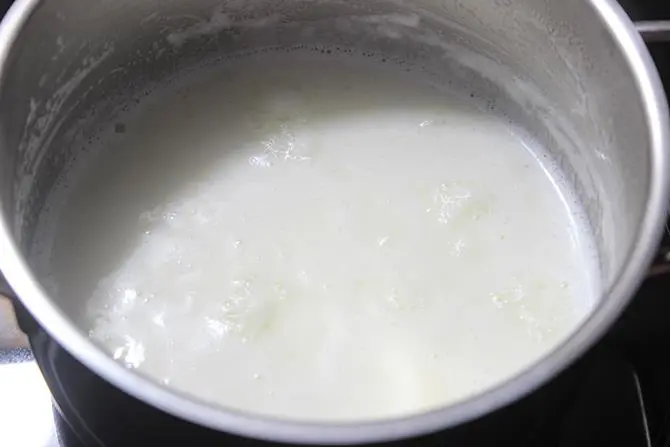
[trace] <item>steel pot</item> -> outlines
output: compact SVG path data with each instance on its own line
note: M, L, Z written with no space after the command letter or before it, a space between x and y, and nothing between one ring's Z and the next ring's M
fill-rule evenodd
M501 408L520 401L574 363L612 325L642 281L653 258L666 217L670 176L670 130L666 99L652 61L637 30L614 0L370 0L355 2L340 0L245 1L233 0L88 0L17 0L0 26L0 198L3 202L0 223L0 267L15 294L20 321L40 359L40 365L58 398L58 389L76 376L58 375L59 362L51 348L62 345L66 364L107 398L135 406L139 414L167 424L187 424L211 440L224 433L279 442L332 444L378 442L419 436L442 430L467 432ZM400 419L334 425L305 423L260 417L213 406L161 386L117 364L91 342L69 317L85 297L49 296L28 253L40 211L65 165L79 150L74 137L107 116L110 101L181 68L193 67L228 53L280 45L317 44L364 47L418 59L455 82L468 82L542 142L562 168L586 210L598 244L603 287L602 298L592 313L566 341L521 374L466 401L437 410ZM662 36L648 28L649 35Z

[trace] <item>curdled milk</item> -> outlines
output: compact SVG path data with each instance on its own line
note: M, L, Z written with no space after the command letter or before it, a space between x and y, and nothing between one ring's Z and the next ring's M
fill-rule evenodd
M79 314L80 323L115 359L165 384L221 405L257 413L309 420L358 420L402 415L456 402L512 377L564 340L594 304L596 287L589 241L570 199L545 157L505 120L480 108L469 96L446 91L392 64L297 52L244 57L157 90L113 125L104 150L67 181L66 208L58 217L52 255L59 260L52 273L60 295L91 298Z

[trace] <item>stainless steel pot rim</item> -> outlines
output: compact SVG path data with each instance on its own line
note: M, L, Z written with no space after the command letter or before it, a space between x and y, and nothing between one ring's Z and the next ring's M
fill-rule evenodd
M574 334L530 368L500 385L462 402L444 408L402 418L373 422L332 424L306 423L256 416L218 407L166 388L124 367L112 359L88 339L52 302L39 285L12 239L12 232L5 219L0 219L0 268L25 306L42 327L62 346L89 369L128 394L179 418L214 429L243 436L290 443L344 444L380 442L425 434L456 426L509 404L539 387L574 361L599 339L619 315L639 285L661 236L669 202L670 172L670 116L662 85L651 57L633 24L615 0L590 0L590 4L599 15L625 55L643 101L649 125L653 174L637 245L629 253L625 267L609 292L609 299L604 300ZM2 82L10 50L22 27L43 0L16 0L0 26L0 82Z

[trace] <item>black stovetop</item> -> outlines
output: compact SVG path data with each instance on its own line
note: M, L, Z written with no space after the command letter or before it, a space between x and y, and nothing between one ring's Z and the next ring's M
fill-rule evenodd
M670 447L670 298L670 274L647 280L623 316L601 343L587 355L588 373L581 382L576 398L561 420L556 422L560 427L560 438L554 445L574 447L606 445L617 439L617 444L629 447ZM0 343L0 445L10 447L81 447L73 434L52 406L50 396L28 349L20 347L3 348ZM619 0L634 20L670 19L670 1L641 0ZM666 91L670 92L670 44L651 44L650 49L663 78ZM0 15L7 9L3 5L12 2L0 0ZM664 245L670 245L670 228L664 240Z

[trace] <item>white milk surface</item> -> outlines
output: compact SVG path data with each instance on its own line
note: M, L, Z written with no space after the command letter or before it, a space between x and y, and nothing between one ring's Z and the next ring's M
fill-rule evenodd
M81 175L66 182L67 202L56 227L53 274L60 293L89 303L79 311L80 324L117 360L162 383L226 407L301 420L343 421L404 415L454 403L512 377L550 351L572 331L595 302L591 252L571 204L543 156L504 120L479 108L473 100L435 87L419 75L371 60L296 52L245 57L156 91L116 124L103 153L88 161Z

